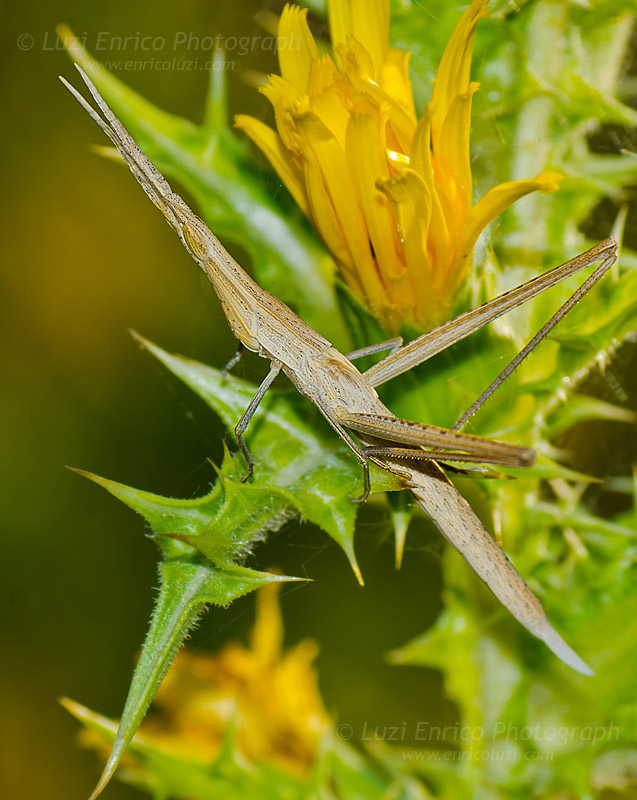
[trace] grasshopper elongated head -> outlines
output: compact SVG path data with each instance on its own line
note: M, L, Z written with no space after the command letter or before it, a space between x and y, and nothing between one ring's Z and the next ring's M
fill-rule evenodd
M183 243L192 256L202 267L213 255L212 243L210 239L210 232L205 224L177 195L176 202L169 202L170 207L179 226L177 230Z
M204 263L210 258L211 252L208 241L200 229L190 221L183 224L181 231L184 242L194 258L199 262Z

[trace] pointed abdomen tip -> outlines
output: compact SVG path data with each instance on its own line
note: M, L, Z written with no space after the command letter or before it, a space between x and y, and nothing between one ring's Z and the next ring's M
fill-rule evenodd
M593 676L594 672L575 652L562 638L547 620L543 630L537 634L553 652L556 655L566 664L582 674L589 676Z

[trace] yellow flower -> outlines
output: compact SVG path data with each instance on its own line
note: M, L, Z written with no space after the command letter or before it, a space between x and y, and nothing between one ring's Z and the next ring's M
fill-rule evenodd
M471 103L479 84L470 82L470 64L476 24L487 12L487 0L474 0L462 16L450 38L437 71L432 100L418 121L408 71L409 53L389 47L389 0L328 0L333 56L320 53L306 21L307 11L287 4L280 18L278 38L281 75L272 75L261 89L274 108L276 131L254 118L241 114L235 121L263 151L336 260L343 279L391 333L406 324L423 329L433 327L449 316L453 302L470 265L473 248L481 231L502 210L530 191L553 191L561 175L545 171L535 178L498 185L473 206L469 143Z
M321 735L332 726L322 704L312 663L318 648L312 640L305 640L286 651L282 650L283 629L278 602L278 584L271 584L259 590L257 597L257 619L248 648L238 643L229 643L216 655L183 651L179 654L161 686L153 704L162 712L152 715L142 724L140 731L145 741L209 762L219 755L227 732L231 726L239 749L251 762L272 764L297 775L307 775L316 760Z

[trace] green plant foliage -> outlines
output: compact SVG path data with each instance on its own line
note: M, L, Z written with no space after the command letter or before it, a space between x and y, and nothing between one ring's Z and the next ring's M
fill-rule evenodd
M159 797L303 797L588 798L628 774L637 735L633 677L637 651L636 517L633 508L609 519L594 514L584 494L593 479L574 470L554 440L577 424L601 419L620 425L635 421L623 398L607 403L576 393L588 376L607 367L619 347L635 338L637 307L637 258L624 252L622 272L606 276L469 424L468 431L537 448L538 464L510 481L458 481L458 485L502 539L504 548L541 599L555 625L597 671L594 679L574 675L508 616L454 551L444 554L445 608L432 628L391 655L393 662L440 669L463 736L441 733L410 755L384 748L361 754L335 737L327 740L311 781L297 781L265 764L245 766L233 751L231 729L223 756L214 765L179 760L136 740L130 745L137 764L122 776ZM601 124L635 125L637 113L622 101L620 81L622 61L635 16L633 2L617 0L593 4L532 0L514 5L500 1L478 28L474 75L483 85L476 98L473 137L477 194L502 181L528 177L550 167L567 176L554 196L530 197L503 215L492 243L483 236L481 257L458 310L477 304L584 249L588 243L578 230L604 195L623 202L625 186L637 176L637 158L591 152L588 135ZM356 507L348 497L360 493L360 468L308 403L292 391L268 393L246 437L256 464L254 482L243 485L244 459L226 452L210 493L194 500L176 500L138 491L98 478L94 479L146 518L162 553L160 598L135 676L118 741L120 755L133 734L177 648L206 604L224 604L274 578L244 567L256 544L293 515L320 525L343 549L356 571L353 542ZM101 68L75 43L71 55L79 61L154 163L193 194L203 217L221 238L242 243L251 255L255 276L337 344L363 344L375 326L343 287L334 288L330 257L285 200L268 198L258 183L251 152L227 127L221 71L215 71L202 127L157 110ZM567 282L382 389L383 400L401 417L451 426L582 279ZM411 50L418 109L431 97L430 81L458 13L456 4L427 0L426 4L395 3L392 33L395 43ZM165 367L198 393L231 432L257 387L143 342ZM373 489L392 492L390 503L400 557L412 510L393 478L375 471ZM113 741L116 725L74 705L78 717ZM636 494L633 484L621 483L624 494Z
M249 483L240 482L246 468L243 456L226 453L217 482L209 494L195 500L180 501L144 494L145 505L129 503L146 518L157 535L174 536L198 549L215 564L223 566L248 556L254 543L268 531L276 530L294 514L324 529L343 549L358 577L360 572L356 563L353 544L355 517L359 506L350 500L350 495L361 494L362 472L356 460L333 439L322 435L321 418L317 411L295 393L271 391L266 397L251 421L250 448L256 463L254 480ZM144 340L145 345L164 365L202 398L219 415L230 433L258 388L254 385L193 361L169 354ZM381 492L401 488L396 478L372 466L374 492ZM120 494L120 499L130 502Z
M385 800L388 796L400 800L424 800L431 795L410 775L396 775L384 769L384 765L362 757L352 746L330 735L325 737L314 771L307 777L296 776L265 762L254 765L237 756L234 730L231 725L226 732L223 748L217 760L212 763L177 756L141 736L133 740L122 773L127 782L158 797L190 798L195 797L205 800L247 799L276 800L291 798L302 800L319 797L329 800L345 797L363 797L367 800ZM118 724L74 702L64 700L67 709L91 731L107 741L114 741Z
M258 572L241 566L256 544L270 531L274 531L295 514L320 526L343 548L359 581L363 580L356 561L353 543L355 519L358 507L350 498L352 492L360 492L361 472L359 464L334 441L321 437L318 411L300 411L298 397L270 392L253 418L255 433L250 442L259 473L250 484L240 481L246 467L242 456L226 452L215 483L208 495L192 500L173 499L138 490L83 472L142 516L150 526L163 557L159 570L160 588L151 624L135 671L112 752L104 776L110 776L128 746L177 651L203 611L210 604L226 606L235 599L270 582L297 579ZM231 432L258 387L206 366L168 353L136 336L165 366L198 394L220 416ZM372 488L374 492L401 489L397 479L376 467L372 469Z
M452 551L445 554L445 609L433 628L392 655L396 662L432 666L444 672L446 690L459 709L459 728L467 733L465 740L434 741L434 750L424 750L412 761L439 797L591 797L597 759L604 753L621 753L635 741L632 663L637 655L636 632L632 626L635 597L635 519L633 510L610 520L593 514L583 501L586 478L566 483L550 473L567 455L548 443L578 422L604 419L635 423L635 416L618 402L610 405L575 393L590 373L605 369L622 342L634 340L637 291L635 270L606 278L570 315L476 418L474 430L496 436L512 431L539 450L544 482L521 476L517 483L485 486L494 513L499 516L506 549L570 641L589 658L597 676L587 681L569 675L521 637ZM493 15L478 31L475 60L483 58L482 88L475 101L479 117L474 128L478 176L484 168L490 184L550 167L568 176L554 196L530 198L505 214L483 275L475 274L474 298L502 291L533 275L532 265L558 263L583 247L573 243L576 230L604 194L622 202L624 186L634 178L637 161L628 155L598 155L589 151L587 134L600 123L635 125L636 113L616 99L626 43L634 24L633 4L601 3L584 9L569 3L528 2L519 14ZM496 336L480 337L427 381L429 414L446 408L440 424L448 424L472 401L476 372L478 386L486 386L501 368L506 338L515 352L574 288L575 282L549 293L494 326ZM409 41L423 41L407 15L395 28ZM634 762L617 757L615 779ZM497 124L485 97L498 96ZM437 758L436 746L451 754L448 762ZM595 788L614 785L608 772ZM515 67L520 53L525 55L526 72ZM489 140L487 130L496 131L497 148Z

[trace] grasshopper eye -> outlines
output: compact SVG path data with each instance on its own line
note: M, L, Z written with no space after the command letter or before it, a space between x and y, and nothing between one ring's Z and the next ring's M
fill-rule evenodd
M209 258L210 252L210 248L205 236L196 226L189 222L185 222L182 227L183 238L186 245L192 255L197 261L204 262Z

